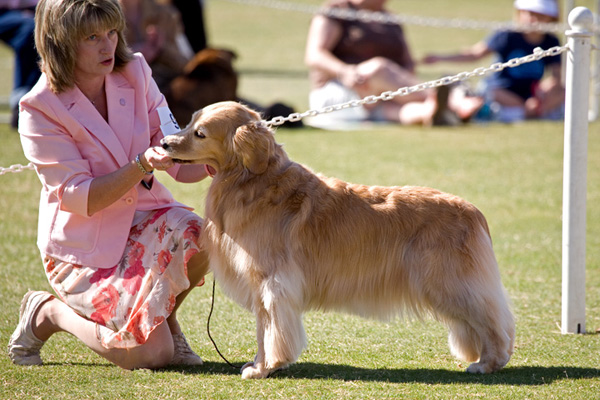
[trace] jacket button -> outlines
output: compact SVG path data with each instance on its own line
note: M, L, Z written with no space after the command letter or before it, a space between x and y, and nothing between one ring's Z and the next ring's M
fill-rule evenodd
M126 204L128 205L132 205L134 203L134 199L131 197L129 197L125 199Z

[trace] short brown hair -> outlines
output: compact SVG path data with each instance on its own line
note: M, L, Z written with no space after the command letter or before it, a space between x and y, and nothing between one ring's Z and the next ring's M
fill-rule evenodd
M118 34L118 41L115 53L115 69L123 68L132 58L132 52L126 42L124 32L126 25L124 15L118 0L40 0L36 8L35 23L35 44L41 59L40 68L46 74L51 90L57 94L71 88L75 85L75 79L74 72L77 54L77 47L80 40L96 32L107 29L116 29Z

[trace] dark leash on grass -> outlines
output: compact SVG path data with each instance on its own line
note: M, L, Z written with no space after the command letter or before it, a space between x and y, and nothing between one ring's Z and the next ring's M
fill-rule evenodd
M214 307L216 281L213 275L213 282L212 293L211 306L207 322L207 332L210 339L215 349L221 358L230 366L237 369L241 369L243 367L233 364L225 358L221 352L220 352L216 343L213 339L210 333L210 322Z

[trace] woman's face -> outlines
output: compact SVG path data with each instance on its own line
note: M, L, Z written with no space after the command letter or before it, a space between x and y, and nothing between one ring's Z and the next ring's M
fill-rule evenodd
M77 82L106 76L112 72L115 62L115 52L118 42L118 33L116 29L111 29L94 33L80 40L77 49L77 57L75 67L75 77Z

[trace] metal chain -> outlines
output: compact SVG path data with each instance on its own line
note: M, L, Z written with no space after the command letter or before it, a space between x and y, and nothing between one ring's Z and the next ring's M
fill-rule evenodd
M34 167L32 163L30 163L26 165L16 164L10 166L10 167L6 168L0 167L0 176L5 174L8 173L16 173L21 172L25 170L34 170Z
M366 104L373 104L380 101L387 101L399 96L404 96L413 93L423 91L427 89L447 85L474 77L479 77L484 76L492 72L497 72L541 59L545 57L559 55L568 49L567 45L563 46L556 46L546 50L537 47L532 54L523 57L512 59L504 63L494 63L489 68L481 67L477 68L470 72L462 72L453 76L448 76L432 81L422 83L413 86L401 88L395 91L386 91L377 96L371 95L359 100L354 100L344 103L311 110L301 113L293 113L285 117L279 116L265 122L270 126L278 126L288 122L296 122L306 117L314 117L318 115L355 107L362 106Z
M523 32L539 31L563 33L567 28L566 24L558 23L538 23L526 26L511 22L485 21L455 18L451 19L393 14L382 12L374 12L366 10L358 10L338 8L330 8L297 3L274 0L225 0L230 2L247 5L258 6L286 11L299 12L312 15L319 14L343 20L359 20L365 22L375 22L387 24L401 24L440 28L450 28L495 31L500 30L509 30Z
M512 59L504 63L495 63L487 68L483 67L476 68L470 72L462 72L452 76L448 76L435 80L408 87L404 87L394 91L386 91L377 96L371 95L359 100L354 100L344 103L307 111L302 113L294 113L290 114L286 117L281 116L275 117L268 121L263 121L270 126L278 126L288 122L296 122L306 117L314 117L318 115L355 107L376 103L380 101L388 101L399 96L404 96L413 93L423 91L427 89L447 85L474 77L479 77L484 76L492 72L499 72L506 68L512 68L527 63L539 60L545 57L559 55L568 49L568 45L563 46L556 46L546 50L537 47L532 54L523 57ZM17 173L26 170L34 170L33 164L31 163L25 166L18 164L12 165L7 168L0 167L0 176L9 173Z

